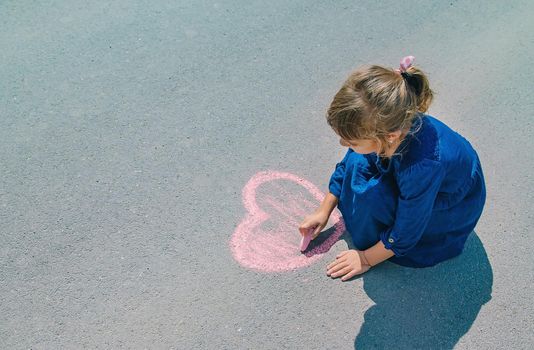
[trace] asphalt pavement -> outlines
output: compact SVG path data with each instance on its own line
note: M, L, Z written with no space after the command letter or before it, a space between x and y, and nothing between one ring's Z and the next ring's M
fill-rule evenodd
M534 349L534 315L533 194L533 111L534 1L161 1L0 1L0 349ZM346 151L325 121L326 108L348 74L359 65L372 63L395 67L406 54L416 56L415 64L427 73L436 95L429 112L468 139L479 154L486 179L487 197L485 209L461 256L426 269L405 268L386 262L347 282L326 276L326 265L352 244L336 215L312 247L314 252L300 255L297 223L318 204L334 168Z

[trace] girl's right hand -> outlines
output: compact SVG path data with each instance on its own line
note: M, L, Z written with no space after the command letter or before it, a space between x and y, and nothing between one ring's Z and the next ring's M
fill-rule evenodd
M329 217L329 213L325 211L318 210L304 218L302 222L299 227L299 230L302 236L309 232L310 229L313 229L312 240L316 238L320 234L322 230L326 225Z

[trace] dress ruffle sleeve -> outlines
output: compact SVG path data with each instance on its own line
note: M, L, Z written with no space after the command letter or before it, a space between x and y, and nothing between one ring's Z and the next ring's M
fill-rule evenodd
M417 244L430 220L434 202L445 175L445 170L440 162L428 159L424 159L398 172L396 178L400 193L398 199L396 215L394 225L381 233L380 238L386 248L392 250L396 256L403 256L412 248Z
M343 181L345 175L345 171L346 161L349 156L353 151L351 148L349 148L343 159L338 163L336 164L335 169L329 180L329 191L335 196L339 199L340 197Z

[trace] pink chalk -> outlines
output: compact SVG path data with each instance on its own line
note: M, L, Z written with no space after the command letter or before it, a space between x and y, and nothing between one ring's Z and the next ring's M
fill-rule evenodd
M312 235L308 232L302 238L300 244L300 250L301 252L305 251L311 240Z
M313 233L316 228L315 226L314 228L310 228L306 234L302 237L300 244L300 250L301 252L305 251L312 239L312 237Z

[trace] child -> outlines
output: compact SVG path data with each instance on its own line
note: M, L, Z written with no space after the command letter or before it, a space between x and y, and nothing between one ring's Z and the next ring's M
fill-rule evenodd
M332 211L337 205L357 250L342 251L327 267L327 275L334 277L342 276L343 281L362 273L385 260L404 266L417 267L432 266L461 253L469 233L473 230L481 216L486 196L485 182L479 158L472 146L465 138L431 115L425 114L434 96L427 78L421 70L412 65L414 56L407 56L402 59L399 69L391 69L377 65L363 66L352 72L334 98L327 112L327 122L340 138L340 144L349 148L343 159L336 166L329 183L329 191L318 209L304 219L298 230L304 235L313 229L312 239L316 238L325 226Z

